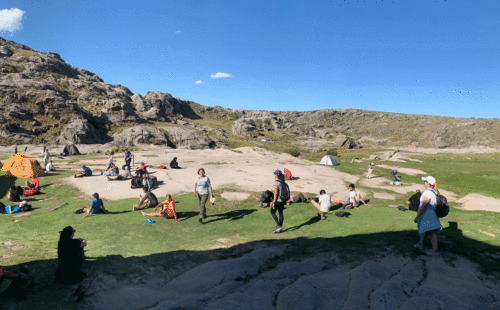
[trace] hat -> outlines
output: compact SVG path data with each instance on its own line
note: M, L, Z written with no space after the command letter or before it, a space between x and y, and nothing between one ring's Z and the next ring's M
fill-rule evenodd
M283 174L281 170L277 169L277 170L272 173L279 176Z
M91 195L97 199L99 199L99 194L97 193L93 193L95 194Z
M20 206L26 205L27 203L26 199L25 201L24 199L20 204Z
M371 164L372 165L374 165L373 161Z
M422 181L427 181L429 184L434 185L436 182L435 178L431 176L426 176L428 177L422 177Z

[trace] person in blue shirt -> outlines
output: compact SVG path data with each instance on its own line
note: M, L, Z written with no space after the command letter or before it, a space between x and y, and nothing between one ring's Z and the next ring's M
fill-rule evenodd
M81 207L86 213L86 215L82 218L87 218L90 214L94 214L105 213L105 214L109 213L105 208L101 199L99 199L99 193L95 193L92 195L93 199L90 205L90 208L86 208L82 206Z
M79 177L92 176L92 170L84 165L83 165L80 172L74 175L75 178Z
M28 205L26 201L25 200L21 202L20 205L6 206L2 203L0 201L0 214L10 214L29 211L31 210L31 205Z
M127 166L130 171L132 158L132 153L128 150L130 149L125 149L124 156L125 165L123 167ZM124 167L123 170L125 170Z

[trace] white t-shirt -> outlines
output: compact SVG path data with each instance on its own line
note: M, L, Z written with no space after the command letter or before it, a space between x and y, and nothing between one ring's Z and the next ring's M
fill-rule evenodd
M330 210L331 204L331 198L329 195L325 194L319 196L320 207L322 212L327 212Z
M359 201L360 195L358 191L354 190L352 191L350 191L350 201L353 205L355 202L356 206L359 205Z
M420 202L419 209L421 205L422 206L423 199L426 198L430 199L430 203L429 204L435 207L437 203L437 199L436 194L432 191L434 190L426 189L423 193L420 198Z
M46 166L46 171L48 172L53 170L53 166L52 163L49 162Z

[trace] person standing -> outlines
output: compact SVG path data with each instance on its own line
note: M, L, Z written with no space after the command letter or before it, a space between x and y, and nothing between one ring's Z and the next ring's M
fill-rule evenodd
M368 166L367 179L371 179L374 167L374 163L373 162Z
M285 182L285 177L281 170L279 169L273 172L275 177L274 188L274 196L270 211L271 216L276 224L276 228L272 231L275 233L279 233L282 232L282 228L284 220L283 210L286 203L290 198L290 193L288 185ZM276 215L277 210L280 218L278 219Z
M194 190L193 194L198 196L200 209L200 213L199 224L206 218L206 203L209 196L214 197L213 194L210 180L205 174L204 168L199 168L197 173L199 173L194 186Z
M43 159L44 163L44 167L46 168L49 163L49 152L48 148L45 148L44 157Z
M18 147L16 144L15 149L14 155L18 153Z
M131 168L132 154L129 150L128 147L126 150L125 148L124 159L125 163L124 167L127 166L129 171L130 171ZM123 170L125 170L124 168Z
M429 236L433 250L433 253L438 253L437 233L440 231L441 225L439 219L435 213L437 202L437 196L436 192L437 188L437 184L435 178L431 176L422 177L426 190L422 194L420 198L420 203L417 215L413 221L417 224L420 237L419 242L414 246L418 248L423 248L424 240Z

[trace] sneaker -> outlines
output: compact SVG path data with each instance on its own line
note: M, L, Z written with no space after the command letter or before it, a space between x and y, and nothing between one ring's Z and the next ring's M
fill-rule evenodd
M282 227L281 226L277 226L273 231L273 233L278 233L282 231Z
M198 221L201 225L203 220L203 219L200 217Z
M422 243L421 245L418 241L417 244L416 243L413 247L417 249L422 249L423 251L424 247Z

